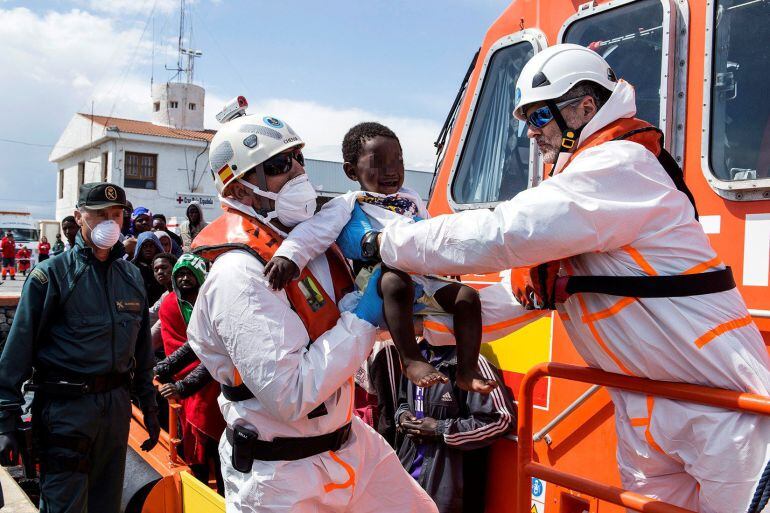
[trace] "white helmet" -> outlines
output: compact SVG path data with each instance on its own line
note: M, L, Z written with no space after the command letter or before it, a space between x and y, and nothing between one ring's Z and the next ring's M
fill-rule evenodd
M212 139L209 154L209 160L218 193L223 196L228 185L252 169L270 158L291 148L304 147L304 143L286 122L272 116L244 115L224 123Z
M574 44L559 44L550 47L534 55L526 64L522 70L516 85L514 117L524 122L526 107L534 103L559 98L581 81L591 81L613 92L617 82L616 75L606 61L597 53L585 47Z

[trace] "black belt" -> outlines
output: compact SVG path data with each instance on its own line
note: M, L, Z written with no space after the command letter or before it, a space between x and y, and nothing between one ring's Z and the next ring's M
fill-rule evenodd
M221 388L223 396L229 401L239 402L247 400L255 397L251 391L245 384L241 384L237 386L232 386L221 384Z
M52 395L73 396L102 393L123 387L129 387L132 377L130 372L120 373L112 373L101 375L89 375L66 371L36 370L31 383L27 386L28 390L43 392Z
M237 402L249 400L255 397L253 393L244 383L236 386L232 386L221 384L222 395L229 401ZM307 415L310 420L327 414L328 412L324 403L322 403Z
M682 297L701 295L722 292L733 289L736 285L730 266L722 270L695 274L668 276L570 276L567 281L566 292L570 294L585 292L594 293L600 293L617 296L644 298Z
M234 444L234 430L228 427L226 431L226 436L234 451L241 451L242 456L246 450L246 455L254 460L265 461L293 461L313 456L328 451L337 451L348 439L352 425L348 423L335 431L327 434L312 437L276 438L271 441L265 441L253 439L242 445L237 440Z

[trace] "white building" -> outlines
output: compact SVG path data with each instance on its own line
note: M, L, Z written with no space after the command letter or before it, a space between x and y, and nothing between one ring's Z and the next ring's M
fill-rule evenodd
M201 87L188 83L169 83L154 86L152 90L152 122L79 113L74 116L60 137L49 157L58 167L56 217L59 221L74 211L80 185L89 182L107 181L122 186L134 207L143 206L155 213L165 213L171 228L184 220L187 207L194 200L202 204L205 219L210 221L221 213L208 159L209 144L216 131L203 129L205 91ZM339 162L306 159L306 171L322 197L318 204L349 190L357 190L359 185L346 177ZM427 199L433 173L405 170L405 185L417 191L423 199Z
M152 97L152 122L79 113L74 116L60 137L49 157L58 167L56 214L57 221L72 213L77 201L79 186L84 183L100 181L112 182L125 188L128 200L135 206L145 206L155 213L164 213L173 225L173 216L183 221L187 205L195 199L204 207L204 216L210 219L217 216L220 210L208 163L208 147L215 131L203 129L204 90L195 84L169 83L154 87Z

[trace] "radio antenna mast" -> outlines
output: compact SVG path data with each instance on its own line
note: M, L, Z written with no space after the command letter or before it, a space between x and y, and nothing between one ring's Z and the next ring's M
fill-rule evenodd
M203 55L201 51L195 50L190 48L186 48L184 39L186 19L189 15L187 11L185 0L180 0L180 17L178 41L178 56L176 68L167 68L168 70L176 72L171 81L184 74L186 83L191 84L194 78L194 69L195 59ZM192 25L190 22L190 33L192 33ZM189 44L191 38L186 42Z

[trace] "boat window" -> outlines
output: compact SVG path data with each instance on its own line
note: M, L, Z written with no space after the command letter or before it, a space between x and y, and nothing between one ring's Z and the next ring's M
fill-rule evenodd
M770 47L762 42L770 40L770 2L756 0L717 0L713 13L713 41L710 101L709 167L713 176L722 181L744 181L770 178L770 104L767 100L767 87L765 78L770 67Z
M595 14L580 18L570 24L563 36L563 42L578 44L593 49L605 58L613 69L616 75L633 85L636 91L637 117L657 126L664 126L665 114L661 107L662 67L664 37L663 30L664 12L661 0L640 0L620 6L600 11Z
M499 49L491 57L457 169L451 187L451 196L455 203L461 205L495 203L509 199L519 192L527 188L530 183L530 142L527 137L525 124L513 117L515 85L521 70L534 53L534 46L529 42L523 41Z

